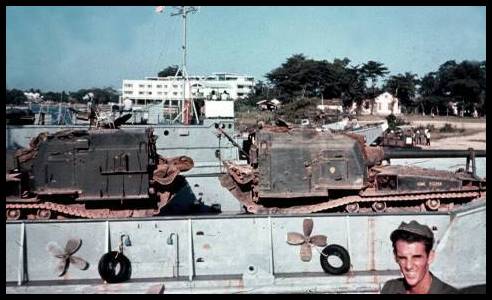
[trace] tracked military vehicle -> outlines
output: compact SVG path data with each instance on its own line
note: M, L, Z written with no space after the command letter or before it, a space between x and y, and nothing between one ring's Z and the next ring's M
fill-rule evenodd
M251 133L243 150L248 156L248 164L226 162L227 174L221 177L221 182L244 206L247 212L256 213L364 212L373 211L380 213L387 212L438 210L452 210L455 205L459 205L480 197L485 193L485 180L476 176L475 156L485 156L485 151L433 150L400 150L366 146L361 136L350 134L337 134L304 128L290 128L284 123L280 124L284 126L266 126ZM408 166L393 166L384 163L393 158L425 158L449 157L466 157L467 161L466 168L452 172Z
M166 158L156 153L154 130L151 128L138 130L102 129L86 130L66 130L54 134L42 133L30 142L30 148L17 150L11 161L7 156L6 184L7 188L6 205L6 216L9 220L24 218L47 219L57 216L64 217L89 218L140 217L158 215L163 207L167 205L182 182L178 174L192 168L194 164L191 158L184 156Z

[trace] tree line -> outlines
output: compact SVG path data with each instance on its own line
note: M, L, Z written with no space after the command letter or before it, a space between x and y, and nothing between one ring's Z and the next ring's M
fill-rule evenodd
M52 101L58 103L86 103L91 98L94 103L103 104L110 102L118 102L119 98L119 94L118 91L110 87L98 88L82 89L72 92L60 91L62 92L54 92L52 91L44 92L39 89L31 89L23 91L18 89L6 89L6 104L17 105L21 105L28 101L28 97L24 94L25 92L34 93L38 93L43 101Z
M466 60L459 63L453 60L443 63L436 71L427 73L420 79L417 74L408 72L387 77L389 70L382 62L373 61L353 66L348 58L340 59L336 58L332 61L310 59L302 54L295 54L287 59L285 63L266 74L267 82L259 81L254 91L245 101L253 106L258 100L276 98L284 103L288 103L306 98L320 98L329 99L336 98L341 99L345 107L349 107L355 102L360 108L365 99L372 101L381 93L387 91L399 99L404 111L409 112L419 112L439 114L444 114L448 112L451 104L455 103L459 110L469 113L476 109L480 112L485 113L485 85L486 63Z
M454 60L445 61L436 71L430 72L419 78L417 74L407 72L387 77L389 70L383 63L371 60L366 63L351 66L351 60L347 58L340 59L336 58L332 61L311 59L302 54L295 54L290 57L280 66L266 74L267 82L258 81L254 89L247 99L241 101L252 106L259 100L276 98L286 104L308 98L341 99L345 107L349 107L355 102L360 109L365 98L372 102L381 93L386 91L397 97L400 101L403 111L410 112L423 112L427 114L433 113L439 115L448 113L451 103L455 103L460 111L471 113L476 109L479 113L484 114L486 110L486 62L470 61L466 60L458 63ZM81 89L74 92L44 92L32 89L27 92L36 92L43 96L43 100L50 100L56 102L87 103L87 94L92 93L94 102L101 103L118 102L119 92L110 87L102 88ZM6 104L22 104L28 100L23 91L16 89L6 89ZM179 69L177 65L171 65L158 73L158 77L174 76Z

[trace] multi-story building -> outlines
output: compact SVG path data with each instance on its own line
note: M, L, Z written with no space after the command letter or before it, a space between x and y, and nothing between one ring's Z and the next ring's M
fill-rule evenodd
M143 80L123 80L122 89L122 99L128 99L132 100L134 104L153 104L162 102L166 100L179 100L183 99L183 92L186 99L230 99L235 100L245 98L251 92L254 87L255 83L254 77L229 73L213 73L213 75L207 76L189 76L186 88L183 87L184 79L172 76L164 77L147 77Z

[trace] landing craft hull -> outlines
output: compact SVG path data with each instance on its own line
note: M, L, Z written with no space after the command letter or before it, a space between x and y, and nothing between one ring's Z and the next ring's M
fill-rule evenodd
M431 227L436 237L436 258L430 270L441 279L458 288L486 284L486 247L485 243L486 223L485 201L476 204L471 204L451 213L436 213L393 215L335 215L321 214L274 216L199 216L172 217L132 220L48 221L20 221L7 223L6 234L6 279L6 293L246 293L378 293L385 281L401 276L394 261L389 234L403 221L416 220ZM288 232L302 232L304 219L311 219L313 223L312 235L326 235L328 244L337 244L347 249L351 260L349 273L336 276L324 273L320 263L320 253L323 247L314 247L311 261L301 261L299 245L291 245L286 242ZM130 281L113 285L104 283L98 272L98 263L103 254L111 250L116 250L123 241L123 254L131 261L132 272ZM89 262L89 267L83 271L71 265L64 276L59 277L54 270L57 260L47 252L46 247L51 241L63 247L70 238L82 239L82 245L75 255Z

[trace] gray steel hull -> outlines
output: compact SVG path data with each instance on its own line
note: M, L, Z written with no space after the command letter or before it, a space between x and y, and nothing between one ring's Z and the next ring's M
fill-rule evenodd
M441 279L459 288L486 283L486 277L486 218L485 202L479 202L452 213L385 215L352 215L348 216L320 214L289 216L269 216L235 215L170 217L136 220L31 221L8 223L6 227L6 293L378 293L385 281L401 276L394 261L389 234L403 221L416 220L433 228L437 243L436 250L437 256L430 270ZM351 257L351 268L347 274L336 276L323 273L319 260L320 248L312 249L313 256L310 262L302 262L299 256L299 246L288 245L286 241L287 232L302 232L302 223L307 217L314 221L313 235L322 233L328 237L328 244L339 244L347 249ZM123 252L132 262L132 280L117 284L105 284L99 276L97 267L100 257L110 250L117 250L121 240L126 234L132 246L124 246ZM63 246L69 238L82 238L82 245L76 254L89 262L88 270L80 270L72 266L62 278L53 271L57 260L47 252L46 245L51 241Z

